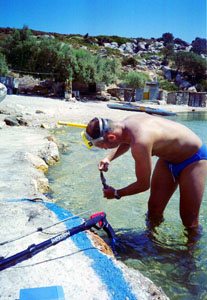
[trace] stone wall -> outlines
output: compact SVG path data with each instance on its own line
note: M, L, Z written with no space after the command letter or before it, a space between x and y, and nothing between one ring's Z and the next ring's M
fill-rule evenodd
M206 107L207 101L207 93L199 92L186 92L182 91L180 92L172 92L168 93L167 98L167 104L184 105L186 105L196 107Z

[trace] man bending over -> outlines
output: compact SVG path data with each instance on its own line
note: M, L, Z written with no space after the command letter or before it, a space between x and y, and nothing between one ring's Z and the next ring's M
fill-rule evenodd
M135 172L137 180L129 185L117 190L110 186L103 190L105 198L110 199L123 197L140 193L150 188L150 197L148 203L148 218L152 220L162 220L164 211L167 204L178 185L180 192L180 215L184 226L188 228L196 228L199 224L199 211L205 188L207 173L207 147L195 133L183 125L166 119L141 113L130 116L120 122L114 122L108 119L96 118L90 121L84 133L81 134L89 147L94 146L105 149L113 149L98 164L99 170L107 171L111 161L123 154L131 148L131 153L135 161ZM159 157L151 177L152 167L152 156Z

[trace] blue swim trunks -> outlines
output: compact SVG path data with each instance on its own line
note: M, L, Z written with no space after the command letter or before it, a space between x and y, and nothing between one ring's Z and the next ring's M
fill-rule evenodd
M203 160L207 160L207 148L205 144L203 144L199 150L193 156L188 159L187 159L180 163L176 164L171 163L167 161L166 162L166 163L168 167L171 172L174 179L174 180L178 178L182 170L190 164L196 161Z

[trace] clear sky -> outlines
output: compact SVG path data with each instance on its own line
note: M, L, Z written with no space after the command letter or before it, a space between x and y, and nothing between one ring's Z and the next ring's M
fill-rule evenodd
M83 35L87 33L92 36L101 35L116 35L124 37L130 37L157 38L161 37L163 33L170 32L176 38L180 38L190 43L197 37L206 38L206 0L55 0L0 0L0 27L22 28L25 24L31 29L49 32L54 32L68 34L81 34Z

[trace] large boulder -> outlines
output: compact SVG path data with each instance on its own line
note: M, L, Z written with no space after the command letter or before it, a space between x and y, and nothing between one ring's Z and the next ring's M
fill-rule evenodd
M180 83L179 88L180 89L181 89L185 90L189 88L190 86L191 88L191 84L187 81L184 81L184 80Z
M6 86L1 83L0 84L0 102L4 100L7 94L7 90Z
M134 53L134 52L136 45L133 43L127 42L126 44L122 44L119 48L120 51L124 51L130 53Z
M139 41L137 45L137 50L140 51L146 51L146 44L148 43Z
M110 42L112 43L104 43L104 47L110 48L113 49L118 49L118 43L114 42Z
M177 73L175 80L176 84L180 85L183 81L182 74L183 76L183 74L179 72L180 73Z
M164 47L164 43L163 42L155 41L153 45L154 45L155 48L162 49Z
M171 70L169 70L165 73L164 77L168 80L172 80L172 75Z

